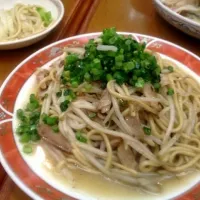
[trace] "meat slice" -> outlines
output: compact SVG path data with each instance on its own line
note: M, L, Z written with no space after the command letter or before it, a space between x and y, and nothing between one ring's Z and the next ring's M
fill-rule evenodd
M40 82L46 77L49 75L49 71L46 69L41 69L37 71L36 74L37 81ZM41 85L40 88L40 89L44 90L47 89L47 84L45 83Z
M109 111L111 106L111 98L109 93L107 89L105 89L102 94L101 98L97 107L97 109L101 111L101 113L105 113Z
M121 163L127 167L132 168L132 169L135 168L136 164L135 158L133 153L130 147L129 148L129 145L127 149L125 149L123 142L118 148L117 150L117 154L119 159Z
M72 148L68 140L59 132L60 133L55 133L51 128L50 126L43 124L38 127L38 132L39 134L44 140L58 148L68 153L71 152Z
M138 137L142 137L144 133L143 132L140 120L138 119L137 118L137 117L130 116L126 116L125 118L126 122L131 128L133 134L131 135L134 135Z
M156 97L156 93L152 88L151 84L145 84L143 90L145 96L148 97Z

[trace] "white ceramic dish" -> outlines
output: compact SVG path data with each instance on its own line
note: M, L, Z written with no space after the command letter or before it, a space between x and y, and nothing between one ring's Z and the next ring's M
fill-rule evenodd
M54 43L36 52L30 56L15 68L2 85L0 89L0 120L0 161L8 174L18 186L34 200L106 200L110 199L119 200L130 200L134 199L141 200L167 200L171 199L182 200L193 200L198 198L200 189L200 173L191 174L187 177L177 179L173 182L166 183L161 194L157 195L153 195L128 188L118 184L111 185L108 180L104 179L98 180L93 174L84 178L79 172L74 173L75 177L75 185L70 185L67 179L56 173L49 172L50 164L44 168L44 162L45 156L41 148L37 148L35 156L29 156L22 153L18 138L14 133L16 129L17 123L15 117L15 113L18 108L23 107L22 103L26 103L27 98L32 91L36 80L33 74L38 67L47 67L62 54L63 47L76 46L81 46L86 43L89 39L98 37L100 33L92 33L71 37ZM146 42L147 48L153 51L160 53L162 57L166 57L177 64L177 65L199 81L200 71L199 66L200 58L187 50L169 42L154 37L131 33L120 33L124 35L131 35L139 42Z
M181 14L178 14L166 6L160 1L162 0L153 0L155 7L157 11L166 21L180 30L184 32L189 35L194 37L200 39L200 23L196 22L180 15Z
M7 0L9 1L4 0L0 0L0 10L3 9L10 9L17 3L30 4L39 5L43 7L47 10L51 12L54 20L52 24L43 31L39 33L32 35L22 39L10 41L2 42L0 42L0 50L7 50L16 49L24 47L29 46L41 40L47 36L51 31L57 27L57 26L61 21L64 15L64 7L61 1L59 0L13 0Z

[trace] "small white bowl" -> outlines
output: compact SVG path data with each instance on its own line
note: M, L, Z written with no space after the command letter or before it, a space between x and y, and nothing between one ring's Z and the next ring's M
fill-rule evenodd
M194 21L182 16L179 14L175 12L166 6L160 1L162 0L153 0L155 7L158 13L168 22L172 25L179 29L187 34L197 38L200 39L200 23Z
M64 7L62 2L60 1L62 0L27 0L0 0L0 9L10 9L15 5L13 4L20 3L34 5L39 5L45 8L46 10L51 12L53 19L54 20L52 24L43 31L39 33L20 39L11 41L1 42L0 43L0 50L7 50L16 49L24 47L29 46L41 40L49 34L52 30L56 28L56 26L60 23L63 18L64 14Z

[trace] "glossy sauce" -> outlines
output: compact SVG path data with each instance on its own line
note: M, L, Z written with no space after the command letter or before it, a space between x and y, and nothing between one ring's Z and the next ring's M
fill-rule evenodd
M96 200L109 200L107 199L124 200L122 199L130 200L134 199L141 200L159 200L168 199L175 195L172 194L177 194L178 196L178 191L181 193L198 178L200 178L200 172L191 172L186 175L177 177L161 182L162 186L162 190L160 194L151 194L141 190L141 189L134 187L127 186L108 179L100 175L95 175L78 169L71 171L74 179L73 184L69 185L69 183L66 178L52 170L49 169L50 166L48 162L48 170L44 162L43 165L48 171L54 179L59 180L61 184L65 185L67 187L72 187L73 190L79 192L80 194L87 195L89 194L89 196Z

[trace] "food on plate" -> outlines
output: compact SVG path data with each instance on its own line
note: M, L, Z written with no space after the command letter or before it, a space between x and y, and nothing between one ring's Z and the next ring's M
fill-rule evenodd
M200 1L198 0L161 0L163 3L174 11L183 16L199 23L200 23Z
M158 193L162 190L162 181L193 170L200 169L199 147L200 143L200 90L199 83L192 77L182 70L174 63L145 47L145 43L139 43L130 36L119 35L114 28L105 29L98 38L90 39L84 47L66 47L63 54L48 68L39 68L35 73L36 83L36 91L30 95L29 101L25 108L17 110L17 115L19 122L16 132L19 136L20 142L24 144L22 151L28 154L34 153L34 145L41 144L47 155L54 164L55 170L67 177L68 182L74 178L70 170L80 169L90 173L99 174L112 180L130 186L136 186L146 191Z
M53 22L53 19L50 11L47 12L43 7L34 5L16 4L12 9L8 10L0 10L0 42L10 41L24 38L43 31Z

